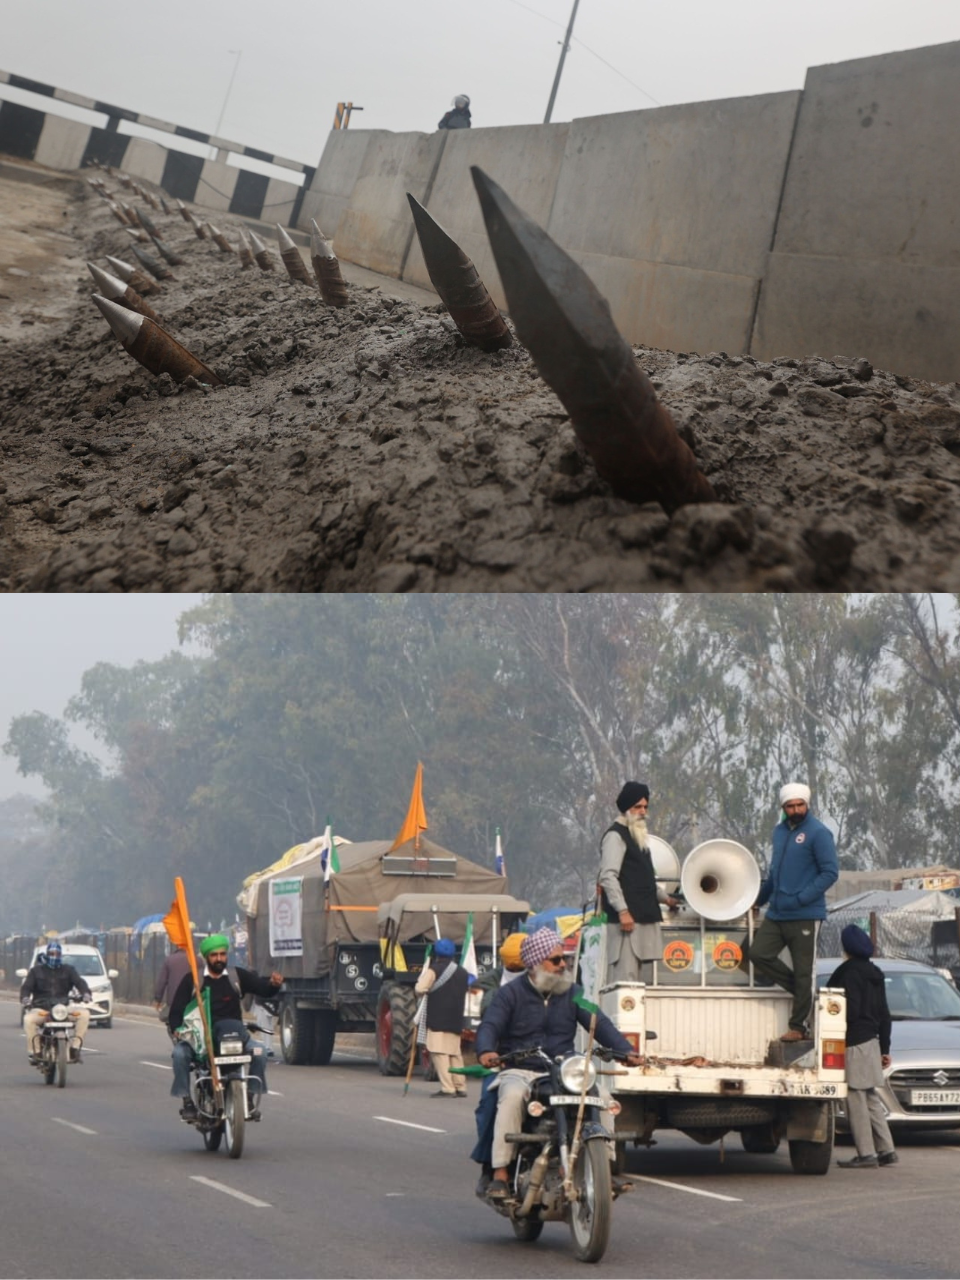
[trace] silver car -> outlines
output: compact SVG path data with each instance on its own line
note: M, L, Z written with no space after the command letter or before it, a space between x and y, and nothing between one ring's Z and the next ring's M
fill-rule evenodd
M960 991L935 968L911 961L877 958L873 961L884 972L887 1000L892 1019L891 1064L885 1071L886 1083L880 1094L893 1128L960 1128ZM843 958L817 960L817 985L822 988ZM846 1129L845 1104L840 1102L837 1111L838 1127Z

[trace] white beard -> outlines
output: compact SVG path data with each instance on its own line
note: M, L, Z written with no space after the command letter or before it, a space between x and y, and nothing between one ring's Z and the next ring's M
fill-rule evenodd
M624 814L623 821L625 826L640 848L649 848L649 838L646 818L635 819Z
M531 983L540 994L547 995L562 994L573 986L574 979L573 974L566 970L547 970L539 966L529 974Z

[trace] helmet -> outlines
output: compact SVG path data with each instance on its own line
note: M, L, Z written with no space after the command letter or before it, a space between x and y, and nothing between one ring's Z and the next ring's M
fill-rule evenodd
M57 968L61 966L62 962L62 948L60 943L56 941L52 941L47 945L46 952L46 964L52 968Z
M462 109L469 107L470 103L470 98L466 95L458 95L452 100L452 104L455 108Z
M524 967L520 958L520 951L522 943L527 935L523 933L518 932L508 935L500 946L500 958L505 969L512 972L520 972Z

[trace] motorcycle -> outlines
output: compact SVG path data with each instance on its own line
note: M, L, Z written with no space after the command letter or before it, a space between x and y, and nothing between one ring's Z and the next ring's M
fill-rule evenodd
M58 1002L51 1007L38 1009L43 1018L37 1032L40 1042L40 1051L33 1063L42 1074L47 1085L52 1085L55 1079L59 1088L65 1088L68 1062L77 1060L71 1057L70 1047L75 1034L75 1022L84 1006L79 1004Z
M189 1121L201 1134L206 1150L216 1153L225 1139L227 1155L233 1160L241 1157L244 1145L246 1121L259 1121L260 1081L249 1074L250 1054L244 1052L244 1042L239 1032L229 1030L218 1037L215 1061L218 1070L220 1090L215 1090L208 1062L205 1058L194 1062L191 1069L191 1094L197 1109L197 1118ZM253 1032L264 1031L256 1023L246 1023L247 1029Z
M509 1168L511 1195L506 1201L487 1201L500 1215L509 1218L517 1239L528 1243L538 1239L546 1222L561 1221L569 1225L574 1253L579 1262L597 1262L602 1258L609 1240L613 1198L612 1168L607 1145L615 1137L600 1125L600 1111L607 1110L616 1115L618 1103L603 1101L594 1088L598 1071L592 1058L576 1051L553 1059L538 1046L499 1055L501 1068L529 1064L533 1059L542 1064L543 1074L533 1080L522 1132L506 1135L509 1142L517 1144L515 1161ZM616 1057L611 1052L594 1045L593 1055L608 1062ZM581 1123L574 1151L574 1140L582 1107Z

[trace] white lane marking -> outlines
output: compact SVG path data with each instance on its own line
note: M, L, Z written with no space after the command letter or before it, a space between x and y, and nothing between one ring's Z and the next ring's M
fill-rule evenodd
M284 1095L279 1092L271 1090L267 1090L268 1096L272 1096L283 1097Z
M676 1183L641 1175L629 1174L630 1180L637 1180L693 1194L730 1202L742 1202L742 1198L725 1195L687 1186Z
M166 1070L172 1070L172 1064L162 1064L149 1061L141 1060L140 1065Z
M405 1193L391 1192L386 1193L386 1198L390 1198L395 1197L401 1198L405 1197Z
M387 1123L391 1123L420 1130L440 1134L448 1132L442 1129L399 1120L384 1116L374 1116L373 1118Z
M57 1117L50 1117L54 1122L59 1123L84 1134L96 1136L97 1131L87 1128Z
M191 1180L193 1180L229 1195L255 1207L273 1207L270 1203L258 1199L236 1190L214 1180L198 1175L190 1175Z

